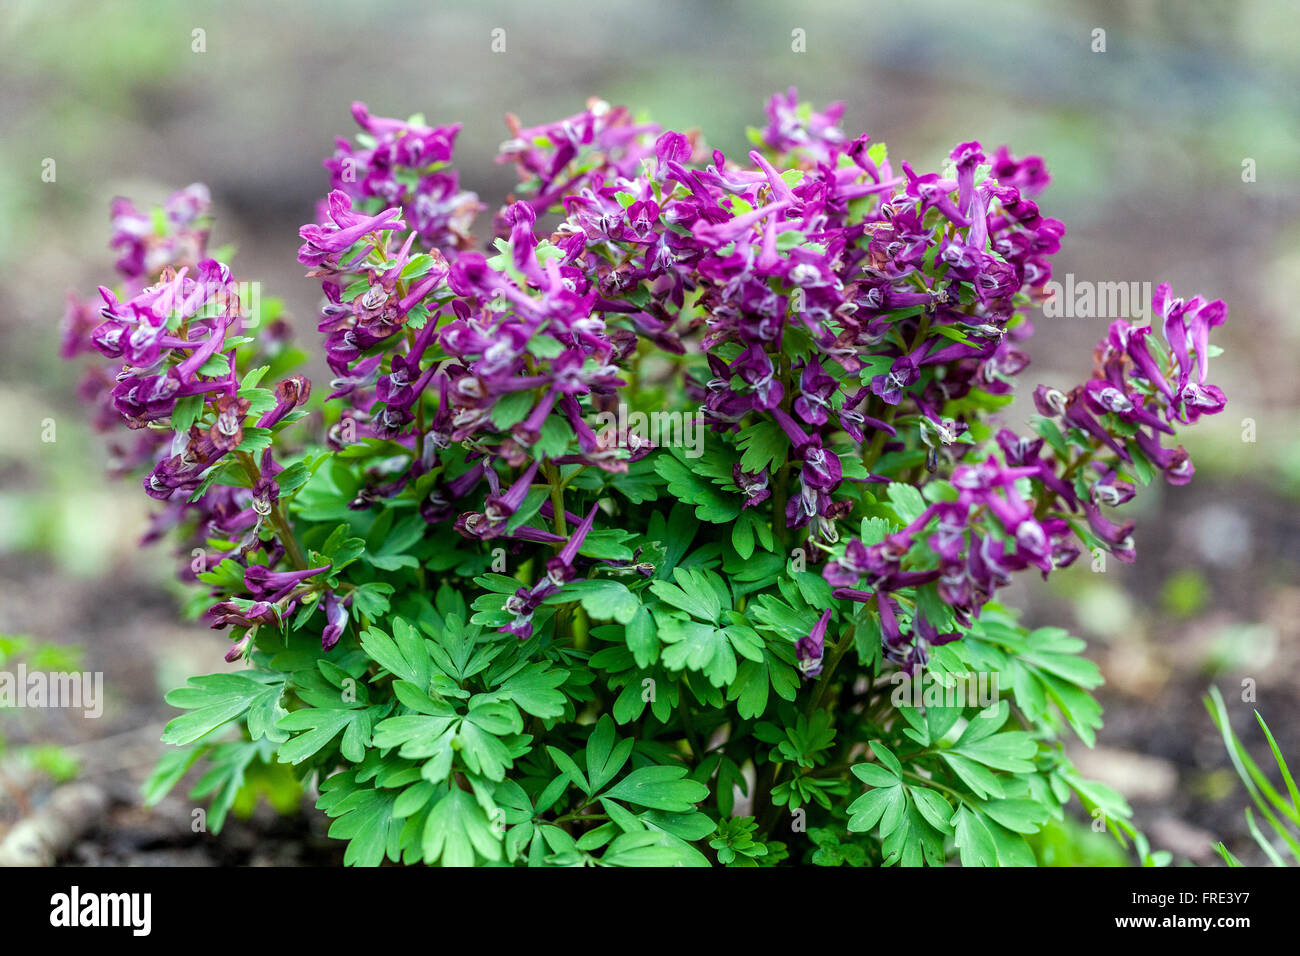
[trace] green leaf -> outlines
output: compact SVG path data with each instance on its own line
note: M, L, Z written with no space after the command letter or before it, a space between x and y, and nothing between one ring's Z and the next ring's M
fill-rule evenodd
M773 469L785 463L789 447L789 440L780 426L775 420L765 419L740 430L735 444L743 451L740 461L741 470L753 474L765 469Z
M680 839L667 832L653 830L637 833L625 833L613 840L601 858L601 862L609 866L641 867L708 866L708 861L701 853Z
M632 561L633 550L626 542L635 537L634 533L620 529L605 529L590 531L579 550L580 555L596 559L618 561Z
M687 769L680 766L648 766L633 771L608 790L604 795L649 808L670 812L685 812L693 809L694 804L706 798L709 792L707 786L686 778Z
M906 798L902 787L896 785L873 789L866 792L849 806L850 817L847 827L850 832L868 832L880 822L888 830L896 826L901 819L906 803Z
M361 725L354 738L342 747L343 757L358 763L365 757L364 749L370 742L368 712L363 710L308 708L290 713L281 719L278 726L286 731L304 731L281 745L278 758L282 763L298 764L319 752L339 734L357 724Z
M531 411L536 403L536 396L532 390L520 390L500 397L493 405L490 415L491 420L496 429L500 431L509 431L511 427L525 419Z
M547 600L548 604L567 603L574 600L578 600L589 616L598 620L614 620L621 624L629 624L641 608L639 599L627 586L618 581L606 579L586 579L572 582L564 586L560 593Z
M685 463L669 454L659 454L655 460L655 470L667 483L669 493L686 503L694 506L695 515L699 520L714 523L732 522L739 514L743 503L739 495L724 492L707 479L700 476Z
M410 682L421 688L427 688L432 668L424 638L403 619L394 619L392 637L375 627L368 628L361 635L360 640L362 648L370 658L397 677Z
M1003 826L991 819L986 819L984 823L995 844L998 867L1037 867L1037 861L1033 851L1023 836Z
M1029 734L1021 731L1011 731L953 748L950 753L962 755L994 769L1015 773L1025 773L1034 771L1034 766L1030 759L1037 753L1037 745Z
M1036 416L1032 422L1032 427L1063 460L1069 458L1069 452L1067 443L1059 428L1053 420L1042 416Z
M978 797L985 798L991 796L1000 798L1005 795L998 778L989 770L975 761L948 751L940 751L941 757Z
M726 631L713 625L674 616L657 618L658 636L665 646L662 652L663 664L673 670L692 670L704 672L715 687L724 687L736 677L736 660Z
M900 482L890 482L887 491L887 497L895 513L904 524L909 524L919 517L925 510L927 505L919 490L912 485Z
M632 653L636 665L641 668L649 667L658 659L660 645L654 619L650 611L641 605L634 616L626 625L625 638L627 647Z
M952 831L951 820L953 813L951 806L937 791L923 787L910 786L908 790L918 810L931 826L943 833L948 833Z
M540 430L539 438L533 448L536 453L547 459L551 459L562 456L567 452L575 437L572 427L564 417L554 414L547 417Z
M373 540L367 542L366 558L376 567L388 571L394 571L406 567L418 567L420 562L412 555L405 552L422 540L428 529L428 524L420 514L416 513L401 520L378 543Z
M590 795L594 789L590 784L586 777L571 756L558 748L548 745L546 749L562 773L575 785Z
M170 748L164 752L155 768L141 787L141 792L145 806L154 806L174 788L204 752L202 745L182 748Z
M872 751L878 760L896 777L900 777L903 773L901 763L891 750L878 740L870 741Z
M653 581L649 589L663 601L688 613L701 620L718 623L723 605L718 592L723 586L721 580L711 572L678 567L673 572L677 585L664 581Z
M188 795L195 800L210 797L207 821L209 829L215 834L219 834L223 828L227 813L234 804L244 785L246 773L255 763L265 763L273 756L272 743L264 739L260 741L228 741L212 747L208 755L209 768Z
M353 603L353 609L359 614L371 619L375 619L387 613L390 607L389 599L394 592L394 587L384 582L368 582L356 587L352 593Z
M184 745L194 742L216 729L244 715L253 706L279 700L284 688L283 677L273 683L266 682L275 679L273 674L259 680L247 675L257 673L252 671L229 674L215 674L190 678L186 686L172 691L165 698L167 704L192 711L170 721L165 728L162 739L165 743Z
M980 804L982 811L993 820L1015 833L1035 833L1050 819L1050 812L1048 808L1030 799L1004 799Z
M934 828L916 806L915 801L909 801L897 824L889 828L882 841L883 863L888 866L897 864L910 867L926 865L938 866L944 863L944 831Z
M898 786L901 781L899 776L879 765L869 763L854 765L851 769L853 774L863 781L867 786L875 788Z
M196 423L203 410L206 396L201 394L197 394L183 397L177 400L172 412L171 419L173 429L178 432L187 433L192 425Z
M387 854L396 861L398 848L392 844L401 822L393 813L394 794L367 787L356 787L354 773L345 772L332 775L321 784L322 795L317 805L332 817L337 817L328 832L331 837L349 840L343 862L348 866L378 866Z
M599 790L615 777L625 764L631 754L634 743L633 738L626 738L616 741L615 725L611 717L607 714L601 717L588 739L586 751L586 763L592 791Z
M497 688L495 692L504 694L521 709L534 716L545 720L562 716L567 698L557 688L570 676L567 670L555 668L544 662L538 662L530 665L507 680Z
M952 818L955 835L954 842L960 852L960 858L963 866L974 867L991 867L997 865L997 849L992 835L981 817L963 804Z

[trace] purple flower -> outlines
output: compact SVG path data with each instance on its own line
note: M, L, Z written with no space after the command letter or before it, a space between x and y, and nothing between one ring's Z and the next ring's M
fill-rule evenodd
M1023 193L1030 196L1037 195L1050 183L1050 176L1047 171L1042 157L1033 155L1018 159L1011 154L1007 146L1003 145L998 149L993 161L991 174L999 183L1017 188Z
M916 360L910 355L903 355L894 360L889 372L874 376L871 383L871 392L889 405L897 405L901 402L904 390L916 382L921 375Z
M841 425L848 434L858 443L864 442L866 437L864 427L869 427L875 430L883 431L891 437L896 437L897 431L892 424L867 416L858 411L859 405L872 394L869 388L863 387L845 400L838 412Z
M853 538L848 543L843 557L828 562L824 572L825 580L834 587L855 587L863 576L876 569L877 565L867 547L859 539Z
M765 468L756 473L751 473L743 471L739 462L735 462L732 471L733 481L745 498L742 508L749 508L760 504L770 497L769 476Z
M1083 508L1093 534L1108 547L1111 553L1124 562L1130 563L1135 560L1136 554L1132 536L1134 526L1132 522L1117 525L1105 518L1098 507L1089 502L1083 502Z
M328 204L328 221L325 225L307 224L298 231L304 242L298 253L298 262L313 267L336 262L339 255L348 250L368 233L402 228L399 208L391 207L371 217L353 212L353 200L339 189L330 193Z
M326 619L326 627L322 630L321 645L323 650L330 651L338 642L348 621L348 612L347 605L352 599L341 600L333 590L327 590L324 595L323 606Z
M593 505L587 516L574 530L565 545L556 556L547 561L546 573L538 583L531 588L521 587L505 603L504 608L513 615L513 619L499 630L516 635L521 641L532 636L534 612L547 598L559 592L566 583L575 580L577 573L575 565L579 552L594 522L599 507Z
M233 663L244 656L251 641L252 634L248 633L230 647L224 657L224 660L228 663Z
M387 206L400 205L404 221L409 222L425 248L454 254L454 250L468 246L473 217L484 208L474 193L460 190L457 172L450 165L460 125L432 127L395 119L371 116L364 103L352 103L353 117L367 136L366 146L356 146L339 139L334 155L323 163L330 174L332 189L345 192L356 202L382 203Z
M824 425L828 419L827 411L830 407L830 400L839 387L835 379L824 372L820 363L815 359L805 365L800 380L800 391L793 404L793 409L807 424L815 426Z
M330 570L331 565L327 564L319 567L295 571L274 571L265 566L255 565L248 567L244 573L244 586L257 597L275 603L309 578Z
M817 161L826 161L833 150L845 143L846 137L838 125L844 110L843 103L832 103L822 112L801 110L797 90L792 87L786 93L772 96L767 105L768 125L762 134L764 144L776 153L804 152Z
M965 227L970 225L970 221L953 201L950 194L959 187L955 181L943 179L936 173L917 175L908 162L904 161L901 165L907 178L907 196L920 200L922 213L931 208L937 208L945 217L956 225Z
M834 611L828 608L823 613L809 634L796 641L796 653L799 671L805 679L817 677L822 673L825 637L828 623Z
M823 447L821 434L807 435L791 417L778 407L772 409L771 413L793 444L793 458L803 463L799 476L807 489L829 493L839 486L842 480L842 466L837 454Z
M956 165L959 197L958 208L962 214L968 213L974 194L974 177L977 168L985 159L980 143L973 141L959 144L950 152L950 157Z
M307 401L311 390L311 381L302 375L295 375L278 383L275 390L276 404L273 408L261 416L258 421L258 427L270 428L279 423L292 410Z
M522 504L539 467L539 461L533 460L528 467L505 494L494 493L487 496L483 513L464 513L457 521L456 530L464 536L485 540L497 537L505 533L508 522ZM490 468L484 471L490 482L496 482L496 473Z
M211 606L204 614L211 621L210 628L221 629L231 625L249 627L264 625L277 626L281 620L276 607L272 602L260 601L222 601Z

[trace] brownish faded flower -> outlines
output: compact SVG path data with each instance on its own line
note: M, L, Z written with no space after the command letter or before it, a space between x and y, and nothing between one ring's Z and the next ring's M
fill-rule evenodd
M249 400L227 394L221 396L216 403L216 418L209 432L209 436L213 444L222 452L229 452L238 447L243 441L243 423L251 404Z

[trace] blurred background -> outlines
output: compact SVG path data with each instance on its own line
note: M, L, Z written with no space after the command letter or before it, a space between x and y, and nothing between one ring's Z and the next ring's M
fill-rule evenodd
M510 111L528 126L577 112L591 95L638 109L668 128L696 127L730 156L746 152L745 126L763 124L765 98L792 85L815 104L844 100L846 132L888 142L891 158L937 169L953 144L970 139L1044 155L1055 180L1039 205L1069 228L1054 270L1079 282L1172 282L1177 294L1225 298L1231 309L1211 378L1229 394L1229 409L1188 433L1197 479L1185 488L1152 487L1127 508L1138 524L1138 564L1094 572L1086 562L1008 595L1036 623L1061 624L1085 639L1105 674L1106 723L1094 751L1075 754L1082 770L1124 792L1153 843L1181 863L1215 864L1211 843L1221 838L1246 861L1260 862L1241 813L1247 802L1201 699L1211 682L1223 689L1236 729L1258 755L1264 744L1250 709L1264 714L1286 754L1300 757L1300 437L1294 431L1300 322L1290 298L1300 272L1300 38L1288 0L1076 2L684 2L308 2L113 3L6 0L0 26L0 541L0 633L82 650L85 669L105 673L106 711L97 721L66 711L0 711L0 833L37 803L53 779L79 774L107 789L106 817L67 851L67 861L93 863L307 862L333 859L315 817L276 822L265 806L217 840L191 832L184 793L152 814L139 809L135 788L161 752L162 694L192 674L221 670L227 640L178 619L170 555L137 546L149 507L137 484L103 480L104 452L73 397L78 369L57 359L58 328L67 289L88 296L114 274L107 244L109 199L126 194L144 208L192 181L209 184L218 214L212 245L236 244L235 274L283 298L309 351L318 289L295 261L298 226L311 220L334 137L353 135L349 103L363 99L375 114L464 122L457 157L463 183L495 208L514 185L514 171L492 162ZM1068 386L1085 378L1107 318L1038 318L1025 382ZM1056 862L1117 862L1102 836L1062 839ZM1033 411L1021 400L1004 417L1015 428ZM1254 681L1256 701L1241 702L1243 680ZM42 441L46 420L54 420L57 440Z

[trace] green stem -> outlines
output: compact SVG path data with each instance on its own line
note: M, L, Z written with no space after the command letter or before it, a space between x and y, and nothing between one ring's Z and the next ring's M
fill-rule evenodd
M771 530L779 551L784 557L788 558L786 547L788 536L786 513L788 494L790 466L788 462L779 468L773 480Z
M684 731L691 749L693 758L697 764L702 760L705 752L701 746L699 738L692 721L687 695L688 691L684 680L681 680L679 690L679 698L680 702L679 711Z
M279 501L272 504L268 517L285 548L288 558L296 570L304 570L308 567L305 557ZM239 461L251 483L256 483L261 476L261 471L249 453L245 452L235 452L236 459Z
M550 821L543 821L556 825L563 823L576 821L581 822L588 821L609 820L608 814L586 814L578 811L567 814Z
M920 783L926 787L936 789L954 796L961 803L970 803L966 796L954 789L931 778L930 779L910 771L904 770L903 775Z
M1081 453L1065 470L1061 476L1061 480L1068 485L1080 468L1092 459L1094 452L1090 450ZM1056 496L1054 492L1044 486L1045 497L1037 505L1035 509L1035 519L1040 520L1046 517L1051 509L1051 505Z
M571 621L573 644L576 649L585 650L588 645L589 621L586 610L579 604L574 609Z
M839 639L833 647L805 711L805 716L810 717L820 707L830 685L831 679L839 665L841 660L852 644L858 623L854 623L845 629ZM864 607L871 607L875 600L874 596Z
M771 792L777 784L780 772L784 765L783 762L777 761L768 764L765 773L766 781L756 781L754 812L754 817L759 823L759 832L763 833L765 837L772 828L779 813L779 807L771 803Z
M563 494L564 487L553 464L546 462L541 469L550 486L550 499L554 514L553 521L555 533L564 538L568 537ZM555 549L560 550L564 546L558 541Z
M786 514L789 492L791 464L787 458L773 477L771 529L781 554L787 558L788 532ZM781 407L789 415L792 406L793 392L791 385L791 363L789 357L782 351L779 358L779 369L778 376L784 391Z

